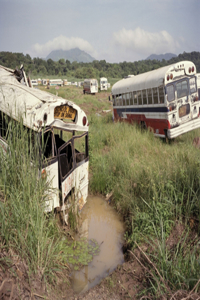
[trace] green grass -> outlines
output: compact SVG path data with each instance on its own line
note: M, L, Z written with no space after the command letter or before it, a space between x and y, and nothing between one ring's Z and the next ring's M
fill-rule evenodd
M94 97L90 95L83 96L80 91L71 86L66 91L65 98L70 99L82 107L89 116L90 130L89 135L90 169L91 176L90 183L90 192L105 195L113 190L113 204L124 220L126 227L125 240L128 248L132 251L137 247L136 243L148 245L147 255L156 267L160 275L152 267L146 259L145 266L151 271L145 279L140 295L148 295L156 300L163 295L171 296L178 290L192 291L200 276L199 249L200 199L200 151L192 145L194 137L200 136L200 129L185 134L168 143L154 136L151 132L139 130L137 126L120 123L113 123L111 114L101 115L95 113L102 110L103 105L110 105L105 99L99 101L101 92ZM185 228L182 234L176 237L176 242L171 249L168 245L168 239L176 228L179 223ZM190 220L194 220L195 225L191 232ZM87 109L88 102L91 107Z
M156 300L163 295L169 297L178 290L192 291L200 276L199 252L200 214L200 151L192 145L194 137L200 136L200 129L185 134L168 143L164 142L147 131L142 131L135 126L122 123L113 123L111 114L103 114L102 110L111 108L111 104L107 99L107 94L83 95L81 88L71 87L64 87L57 90L51 87L49 91L76 103L88 114L90 127L89 134L90 169L91 176L90 183L90 192L105 195L113 190L113 197L112 202L119 214L123 217L126 227L125 240L128 248L133 252L139 243L147 245L147 254L152 265L143 257L147 270L141 294ZM37 273L40 269L46 277L53 278L53 271L70 255L64 250L68 244L61 240L53 217L46 218L39 208L43 205L45 199L46 183L31 178L36 178L37 169L26 167L31 164L25 142L16 139L16 149L12 150L11 161L9 155L1 166L0 177L1 188L6 196L5 204L0 203L0 216L2 220L1 231L1 240L5 247L11 247L18 251L30 265L30 269ZM176 236L175 244L170 249L168 239L178 225L184 226L182 232ZM22 145L24 145L26 155L21 155ZM18 157L27 157L27 160L21 159L19 163ZM194 227L189 226L192 219L194 223ZM198 284L195 291L199 291Z
M127 228L125 236L127 247L133 251L136 246L135 243L147 243L151 249L149 254L172 291L179 289L191 290L199 279L200 273L198 238L194 241L191 237L189 222L192 217L196 220L196 235L199 236L200 182L200 152L192 144L193 138L200 135L200 129L181 136L168 144L157 138L150 132L142 131L135 126L122 123L113 123L110 115L105 119L92 116L90 123L90 167L92 175L90 183L91 192L106 194L113 191L113 203L117 210L123 217ZM168 250L166 242L177 221L183 224L190 238L182 237L174 249ZM149 295L155 295L158 285L156 280L153 278L148 280L147 288ZM162 293L166 292L163 287Z
M30 142L33 141L31 133L25 130L21 123L14 122L10 121L9 126L10 133L6 142L8 143L7 153L3 153L2 148L0 148L0 190L4 197L4 201L0 201L0 239L1 251L8 254L1 259L2 266L9 261L11 267L13 256L18 256L25 266L28 273L28 281L35 276L40 280L46 283L55 284L59 273L67 269L69 272L69 266L78 263L79 267L87 262L91 261L94 254L91 249L87 241L83 242L76 242L79 252L74 254L73 247L69 247L70 241L58 225L54 212L48 214L44 213L45 202L47 199L50 182L40 176L40 164L39 149L35 141L34 145ZM71 255L76 255L75 261L70 261Z

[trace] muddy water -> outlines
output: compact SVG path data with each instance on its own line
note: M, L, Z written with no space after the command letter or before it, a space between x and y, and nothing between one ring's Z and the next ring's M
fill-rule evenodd
M102 278L106 277L109 274L116 268L118 264L122 264L124 260L122 249L124 229L123 224L120 220L115 210L103 199L99 197L88 197L88 201L83 209L81 213L82 223L80 230L80 236L90 239L94 238L100 246L100 253L96 256L94 256L93 260L90 264L79 271L73 273L73 288L76 293L81 293L86 291L100 282Z

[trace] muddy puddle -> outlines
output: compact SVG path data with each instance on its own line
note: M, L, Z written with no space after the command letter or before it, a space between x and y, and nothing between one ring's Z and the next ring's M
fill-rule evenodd
M85 237L88 239L95 239L100 246L100 253L96 256L95 256L90 264L79 271L75 271L72 275L72 282L73 288L75 293L79 294L84 292L91 288L100 282L102 278L107 276L120 264L124 263L124 258L122 250L123 242L124 228L123 224L120 219L116 212L103 198L94 196L90 196L87 203L81 212L82 225L79 233L79 237Z

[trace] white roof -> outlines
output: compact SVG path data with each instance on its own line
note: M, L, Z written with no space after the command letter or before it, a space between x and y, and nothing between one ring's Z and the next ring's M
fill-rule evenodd
M35 130L39 130L39 122L41 127L46 126L50 126L57 127L68 130L88 131L88 126L82 126L82 120L85 115L84 111L81 110L79 106L78 106L72 102L47 92L42 91L38 89L31 88L19 82L16 78L13 70L0 66L0 110L17 120L21 115L23 118L24 125L29 127ZM73 108L77 111L78 116L75 121L76 122L66 123L59 119L54 119L54 108L65 104ZM47 114L47 122L45 123L43 122L44 118L44 114Z
M180 61L182 62L175 63L171 65L165 66L161 68L141 74L134 76L130 78L123 79L114 84L112 88L112 94L115 94L114 95L128 92L146 89L156 87L158 87L167 83L169 83L169 81L167 81L167 75L171 73L173 74L173 79L179 76L183 75L192 75L196 74L196 68L194 64L192 62L188 61ZM194 71L192 74L188 72L189 67L191 67L194 66Z

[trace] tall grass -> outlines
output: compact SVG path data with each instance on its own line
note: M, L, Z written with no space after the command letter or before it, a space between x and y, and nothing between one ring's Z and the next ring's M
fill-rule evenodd
M1 151L0 156L1 165L0 166L0 189L3 193L5 197L4 202L0 202L0 232L1 246L8 250L12 250L13 252L24 260L29 275L36 274L42 279L49 281L54 281L56 277L54 272L59 269L62 269L61 263L65 260L64 243L61 239L61 235L55 222L53 214L48 216L44 214L44 206L49 184L39 176L39 149L36 142L34 148L32 145L33 138L31 133L24 130L22 123L9 122L9 127L8 146L6 154Z
M164 279L171 282L171 289L183 288L191 289L197 281L200 274L198 244L198 238L194 243L196 248L185 247L188 241L179 243L179 247L170 251L167 246L163 248L159 246L165 244L176 223L179 222L189 229L189 221L195 219L196 232L199 236L200 206L200 152L192 144L193 138L200 135L200 130L193 131L178 138L168 144L157 138L149 131L143 132L135 126L122 123L113 123L111 116L104 119L93 116L90 121L90 162L92 174L90 189L94 192L107 193L113 191L113 202L117 210L124 218L126 225L126 242L129 249L134 250L136 242L148 243L151 249L151 254ZM180 248L180 243L185 252L183 257ZM155 290L152 285L151 293ZM156 282L153 278L151 282Z

